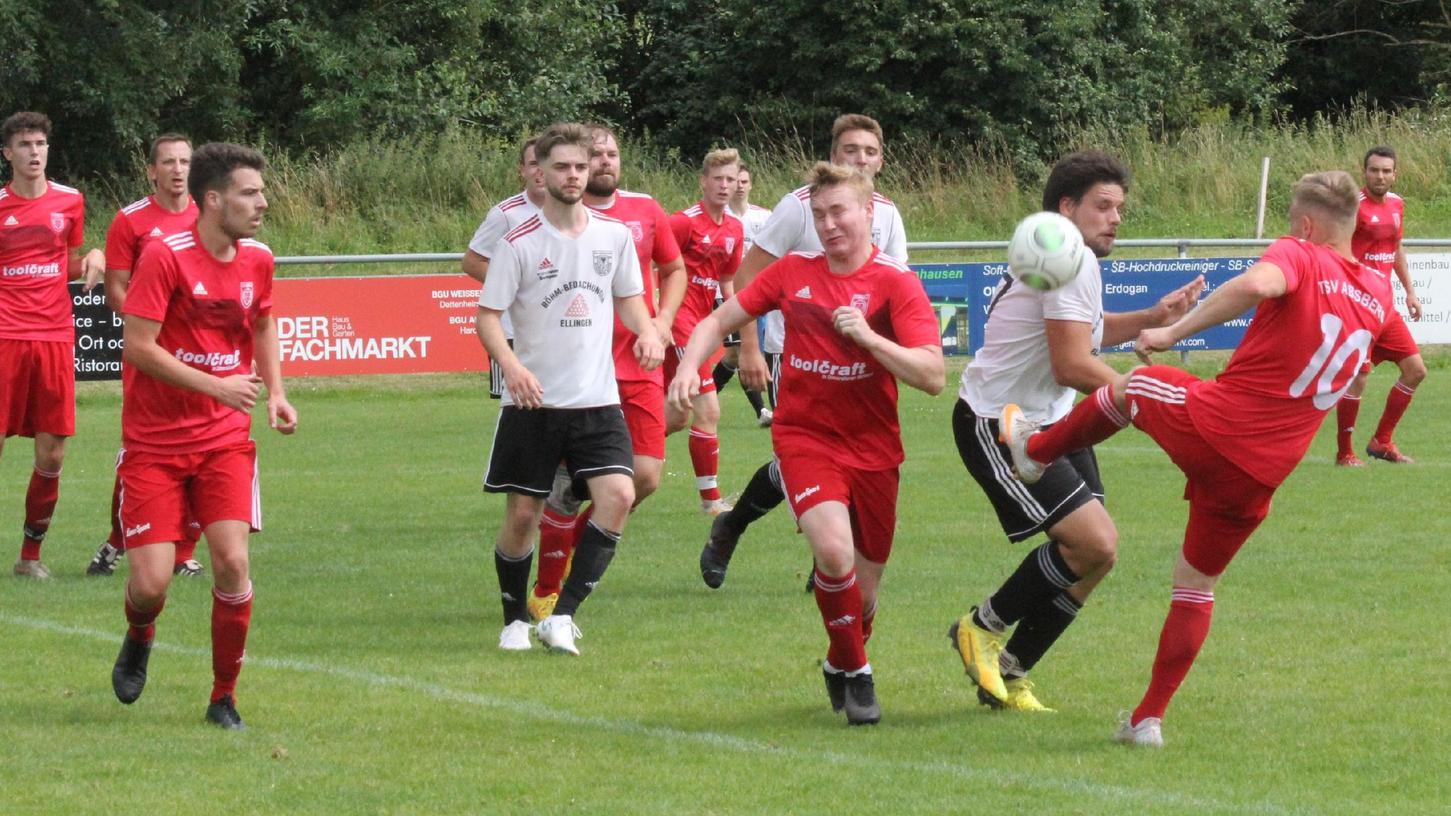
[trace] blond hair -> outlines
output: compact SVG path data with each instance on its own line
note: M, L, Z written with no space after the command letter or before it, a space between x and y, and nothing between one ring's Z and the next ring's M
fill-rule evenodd
M740 165L739 152L734 148L712 150L707 153L702 164L702 176L708 175L714 168L730 165Z
M863 114L848 114L840 115L833 123L831 151L835 153L842 134L852 130L862 130L870 132L876 137L879 147L886 148L882 129L878 121L871 117Z
M864 203L871 201L874 191L873 181L857 170L823 161L818 161L805 176L805 183L809 188L811 196L815 197L822 190L845 185L856 191L860 200Z
M1321 171L1304 175L1293 185L1291 209L1292 217L1296 214L1303 214L1318 218L1337 230L1353 231L1359 207L1359 187L1349 173L1338 171Z

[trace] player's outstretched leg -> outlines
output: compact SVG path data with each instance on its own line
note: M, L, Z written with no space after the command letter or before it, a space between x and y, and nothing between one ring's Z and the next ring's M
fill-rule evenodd
M131 704L141 697L147 679L147 669L155 633L155 621L165 605L165 594L144 609L134 604L129 585L125 593L124 610L129 625L113 669L112 678L113 690L118 700L125 704Z
M786 498L780 483L779 465L774 459L758 468L732 509L714 518L707 542L700 555L700 567L703 581L714 590L723 584L729 563L740 538L750 525L779 505Z

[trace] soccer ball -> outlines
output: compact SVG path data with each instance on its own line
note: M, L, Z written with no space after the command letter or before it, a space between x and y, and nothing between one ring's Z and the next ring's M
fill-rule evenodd
M1070 283L1079 273L1086 249L1080 231L1069 219L1057 213L1042 211L1028 216L1018 223L1008 248L1008 265L1013 277L1034 289L1042 291L1052 290Z

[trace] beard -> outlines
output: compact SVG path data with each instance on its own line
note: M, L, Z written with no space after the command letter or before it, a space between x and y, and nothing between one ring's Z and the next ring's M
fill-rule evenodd
M587 182L585 190L589 195L599 197L608 197L614 194L618 188L618 181L617 177L611 177L607 181L605 177L591 176Z

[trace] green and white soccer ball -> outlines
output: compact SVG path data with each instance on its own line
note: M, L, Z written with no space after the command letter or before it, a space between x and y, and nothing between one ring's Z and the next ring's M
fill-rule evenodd
M1017 225L1008 248L1008 263L1012 276L1031 288L1042 291L1057 289L1071 282L1080 271L1086 249L1081 233L1069 219L1057 213L1043 211L1027 216Z

